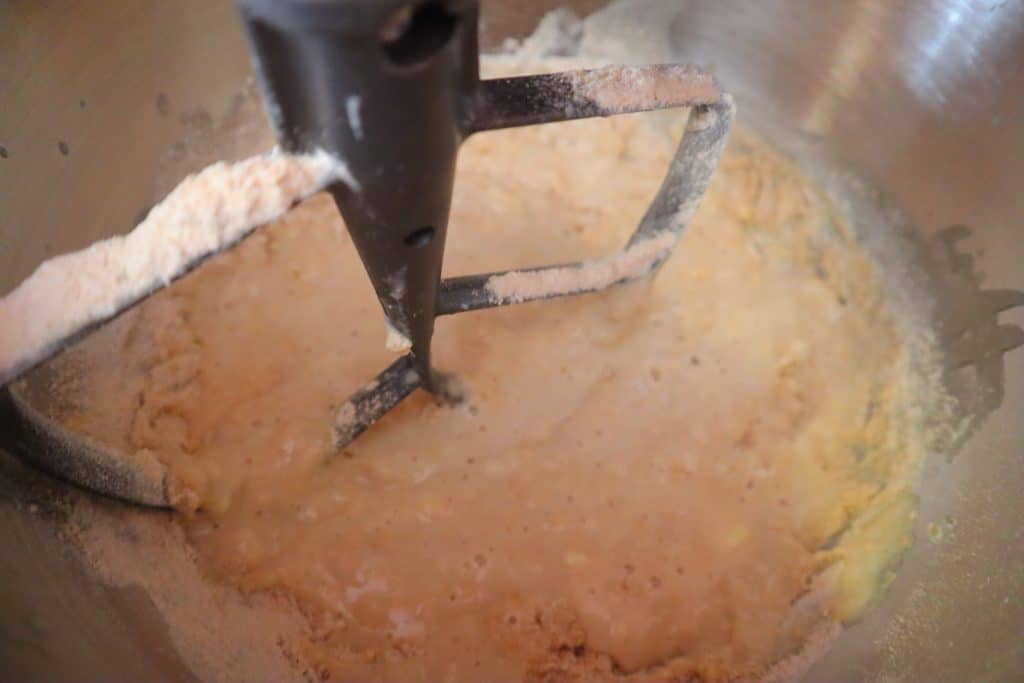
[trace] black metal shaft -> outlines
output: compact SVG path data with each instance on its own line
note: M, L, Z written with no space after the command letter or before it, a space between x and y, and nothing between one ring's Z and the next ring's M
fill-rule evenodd
M476 2L431 3L410 10L405 3L349 0L239 0L270 113L283 148L291 152L307 152L321 148L344 160L358 186L339 184L329 188L341 212L391 326L410 341L417 369L430 389L430 347L447 230L457 150L463 136L460 125L463 94L477 83Z

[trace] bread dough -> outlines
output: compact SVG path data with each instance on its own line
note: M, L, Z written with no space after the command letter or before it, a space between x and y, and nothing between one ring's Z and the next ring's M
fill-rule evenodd
M783 158L748 134L737 132L694 223L656 279L596 294L439 319L435 339L437 365L461 376L470 398L461 408L444 407L418 392L342 452L332 450L331 420L339 403L390 362L379 306L330 198L315 196L269 227L157 295L65 356L70 426L127 452L149 451L169 467L171 496L203 568L216 580L297 605L307 617L307 634L281 643L304 671L335 681L730 681L763 675L866 607L889 578L892 563L908 543L919 448L908 414L913 401L905 346L874 268L825 198ZM642 215L674 150L673 136L641 115L491 133L472 138L460 156L445 274L456 275L598 257L619 248Z

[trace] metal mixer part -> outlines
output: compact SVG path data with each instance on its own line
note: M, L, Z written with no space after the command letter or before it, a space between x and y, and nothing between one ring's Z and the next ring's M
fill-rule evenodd
M4 435L4 448L17 455L24 461L63 480L97 491L144 505L158 507L167 506L163 468L153 461L149 467L141 466L137 458L129 458L111 451L108 447L69 430L57 420L38 408L25 392L14 389L0 392L0 428Z
M427 2L414 6L391 0L238 0L268 112L283 150L299 154L321 149L345 160L359 187L338 183L327 188L341 212L391 328L408 341L409 351L339 406L334 426L336 448L342 449L413 392L421 387L442 401L456 403L462 396L457 381L431 365L431 343L436 316L592 292L653 274L668 257L696 210L720 159L735 113L734 104L710 75L691 65L616 66L563 73L480 80L476 1ZM679 107L692 107L682 139L660 189L625 248L619 254L596 260L446 279L441 274L458 148L471 134L490 130ZM21 436L5 446L57 476L108 495L146 504L164 504L162 473L137 472L96 446L48 424L9 383L0 410L15 427L7 431ZM39 364L97 327L93 325L52 346ZM509 281L526 285L512 294L494 285Z
M445 400L454 396L431 362L431 342L436 316L593 291L650 274L668 257L676 239L693 215L717 165L733 116L733 105L711 76L688 64L622 67L481 81L479 73L478 2L455 0L409 5L405 2L238 0L269 113L283 149L298 154L321 148L344 159L359 184L358 191L339 183L328 188L342 214L391 327L409 342L411 351L339 407L335 442L340 449L419 387ZM441 273L458 148L467 137L481 131L683 106L696 107L662 189L619 259L441 280ZM501 277L535 278L536 284L526 296L503 296L488 286ZM590 284L571 284L572 277L603 266L611 275ZM545 286L544 275L564 275ZM644 248L647 259L628 258Z
M602 260L445 279L441 281L435 314L444 315L587 293L648 276L655 272L671 254L677 240L692 218L716 168L726 142L735 111L729 99L725 97L721 104L700 109L691 116L683 138L660 190L625 249L616 256ZM334 429L338 447L342 447L363 432L417 388L439 387L437 383L429 384L421 379L414 352L397 361L341 406ZM529 288L530 294L511 298L498 295L487 285L502 277L517 277L528 281L531 276L536 284ZM576 275L605 266L611 274L596 287L588 284L566 285ZM654 247L642 258L631 261L628 256L646 245ZM556 273L564 277L548 278L544 276Z

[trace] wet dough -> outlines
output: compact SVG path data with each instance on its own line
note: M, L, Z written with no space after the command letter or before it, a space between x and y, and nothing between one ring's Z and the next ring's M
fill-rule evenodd
M842 620L857 616L887 579L891 562L907 544L918 450L904 413L910 400L904 346L872 266L821 195L785 160L742 131L735 138L697 218L656 280L599 294L440 319L435 339L437 364L459 373L469 390L467 404L451 410L418 393L340 454L331 449L332 414L341 400L390 362L380 310L343 226L326 196L314 197L231 253L215 259L61 359L75 374L67 418L75 427L129 452L150 451L169 467L171 493L200 562L213 578L297 605L308 618L308 636L281 644L307 672L336 681L731 680L763 672ZM461 156L445 270L451 275L601 256L619 247L640 218L675 147L671 134L635 116L494 133L471 139Z

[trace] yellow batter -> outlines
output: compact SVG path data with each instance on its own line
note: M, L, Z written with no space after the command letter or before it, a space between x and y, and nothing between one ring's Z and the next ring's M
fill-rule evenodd
M801 651L808 639L861 612L887 580L891 563L908 542L919 448L905 414L911 401L905 348L874 270L823 198L782 158L742 131L735 136L697 219L655 281L605 293L441 319L435 339L437 365L462 376L470 399L460 408L441 407L419 393L340 454L330 448L335 406L388 363L382 314L330 199L321 195L173 286L60 360L80 372L81 407L67 416L73 427L131 451L149 450L169 467L172 498L203 566L214 579L296 603L309 620L307 636L281 643L302 671L331 681L727 681L756 676ZM636 116L486 134L470 140L461 155L445 270L452 275L599 256L619 248L646 208L675 147L672 136Z

